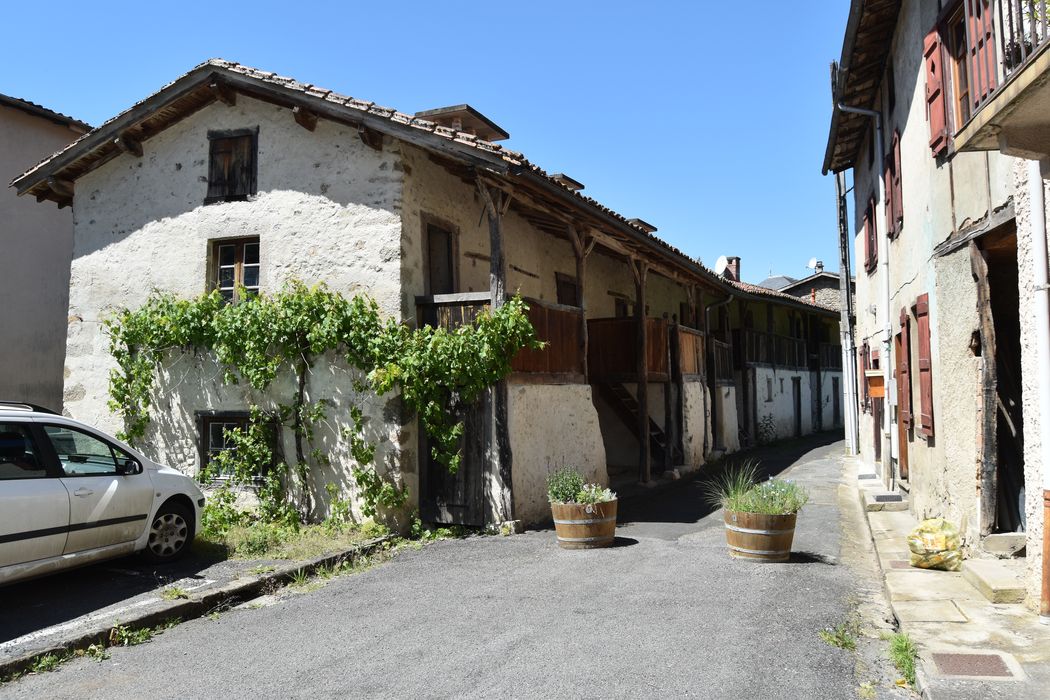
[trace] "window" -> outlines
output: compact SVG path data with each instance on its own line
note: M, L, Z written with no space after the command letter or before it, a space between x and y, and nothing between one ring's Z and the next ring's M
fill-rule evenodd
M932 437L934 433L934 418L932 396L932 374L930 326L928 293L917 298L914 308L917 329L918 343L918 350L917 355L919 375L920 403L919 427L921 434L927 437Z
M886 194L885 213L888 237L894 238L900 233L903 227L903 194L901 176L900 134L895 130L892 137L890 152L886 155L884 171L884 190Z
M625 318L631 315L630 312L630 305L627 299L618 296L614 298L614 315L618 318Z
M942 48L939 30L936 26L924 39L924 55L926 79L926 105L930 136L930 148L935 157L944 153L948 144L947 115L944 91L943 66L941 58Z
M260 245L258 237L227 241L217 241L213 243L214 255L212 289L218 289L225 301L232 302L239 300L241 293L258 294L260 284Z
M878 262L878 245L875 206L875 199L871 198L865 211L863 222L865 262L865 269L870 274L876 270Z
M860 348L858 356L859 381L862 389L861 394L861 410L869 413L871 406L868 383L866 375L866 371L870 368L870 346L866 339Z
M772 378L766 377L766 402L773 402L773 382Z
M56 452L63 472L65 476L112 476L118 474L118 463L122 464L131 458L128 454L95 436L72 427L55 425L45 425L44 430Z
M257 167L257 129L247 130L209 132L209 170L208 189L205 203L241 201L256 193Z
M575 277L562 273L555 273L557 304L579 307L578 285Z
M236 431L244 432L248 429L250 422L250 413L237 411L239 412L219 412L204 414L198 414L200 429L202 467L206 466L221 453L228 451L235 451L237 445L229 438L229 433ZM276 425L272 425L271 430L271 439L275 448L277 435ZM231 475L227 472L220 471L217 478L227 478ZM262 476L261 470L256 476Z
M426 285L427 293L433 295L448 294L456 292L457 283L456 266L456 238L450 228L430 223L425 223L425 239L427 272Z
M959 128L969 120L971 112L970 80L968 70L968 59L967 36L964 12L961 6L948 22L947 29L948 49L952 64L953 112L955 128Z
M31 437L25 425L12 423L0 424L0 480L43 478L47 476L47 472L40 459Z

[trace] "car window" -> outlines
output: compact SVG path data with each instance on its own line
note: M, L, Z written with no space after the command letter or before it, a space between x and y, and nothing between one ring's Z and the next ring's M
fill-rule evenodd
M45 478L47 474L26 426L18 423L0 423L0 480L39 478Z
M93 435L68 426L45 425L44 429L58 456L63 472L67 476L100 476L117 474L117 464L131 458L126 453Z

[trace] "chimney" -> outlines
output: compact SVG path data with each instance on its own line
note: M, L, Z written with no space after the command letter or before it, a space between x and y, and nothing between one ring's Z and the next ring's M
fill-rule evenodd
M824 264L823 262L818 260L816 263L815 268L815 273L819 274L823 272L824 270Z
M724 276L734 281L741 281L740 274L740 264L741 260L739 256L731 256L727 257L728 263L724 275Z

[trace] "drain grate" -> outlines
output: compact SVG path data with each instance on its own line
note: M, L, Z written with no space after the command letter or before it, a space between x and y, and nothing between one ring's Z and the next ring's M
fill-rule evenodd
M867 480L874 479L878 478L876 474L861 474L857 476L858 480Z
M994 654L972 653L932 653L931 656L939 672L944 675L961 676L1013 677L1012 673L1001 656Z
M877 502L901 502L903 499L901 495L897 494L887 494L883 495L877 495L873 498Z

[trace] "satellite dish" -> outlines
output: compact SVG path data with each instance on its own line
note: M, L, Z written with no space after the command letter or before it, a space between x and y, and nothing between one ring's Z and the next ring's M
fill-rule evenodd
M715 273L722 276L724 272L728 266L728 259L726 255L721 255L717 260L715 266Z
M806 268L811 269L815 269L818 261L816 257L811 257L806 266Z

